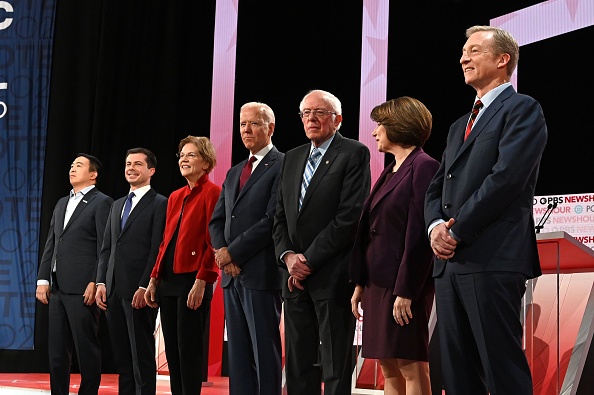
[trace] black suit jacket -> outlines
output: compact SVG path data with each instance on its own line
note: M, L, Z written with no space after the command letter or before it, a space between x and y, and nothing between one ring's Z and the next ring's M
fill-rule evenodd
M447 263L457 273L473 273L493 271L520 272L531 278L541 275L532 211L534 191L536 185L540 160L547 141L547 128L540 104L532 98L518 93L510 85L484 111L475 124L467 140L462 140L469 114L460 118L451 126L440 166L427 191L425 205L425 222L427 227L436 220L454 218L456 222L451 229L462 241L457 247L455 254ZM446 261L436 258L433 275L438 276L444 271Z
M38 280L45 280L50 281L52 267L55 261L57 266L56 275L61 291L67 294L83 294L88 284L96 280L98 258L102 243L105 227L113 199L93 188L83 196L73 213L68 223L64 229L64 219L69 196L61 198L56 205L53 213L47 238L38 273Z
M243 269L237 279L248 289L266 290L281 289L281 271L276 262L272 237L272 228L276 209L277 193L284 154L273 147L262 159L249 178L241 191L239 191L239 178L247 160L243 161L229 170L225 179L219 199L215 207L209 226L212 246L216 249L226 246L234 262ZM223 272L221 285L225 287L229 285L232 277Z
M120 226L122 210L127 197L123 197L114 202L104 234L97 275L97 283L105 283L108 297L113 290L114 275L117 279L116 288L118 293L123 299L131 300L138 287L147 287L150 279L150 274L155 263L164 230L167 204L167 198L151 188L140 200L133 209L123 229Z
M312 298L318 300L339 297L351 296L353 287L349 284L348 265L351 251L363 203L370 192L370 154L368 148L358 141L345 138L337 131L333 140L320 162L307 190L301 210L297 209L304 169L310 152L311 143L304 145L287 152L283 165L273 232L276 256L281 267L287 268L280 258L286 250L304 254L313 272L302 284L306 287ZM291 294L287 288L288 270L283 270L283 297L296 297L300 291L295 289Z

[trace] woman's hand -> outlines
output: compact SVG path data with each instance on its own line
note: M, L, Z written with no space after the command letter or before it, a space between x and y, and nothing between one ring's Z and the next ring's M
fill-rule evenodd
M144 298L146 302L147 305L152 308L156 308L158 307L157 298L157 290L158 280L155 278L151 278L148 286L145 293L144 294Z
M206 285L206 281L201 279L196 279L193 286L188 295L187 303L187 307L193 310L198 309L202 303L204 295Z
M356 285L353 295L351 299L352 312L355 317L358 321L362 316L359 312L359 305L362 299L362 298L364 291L363 287L360 285Z
M393 316L395 320L399 325L403 326L409 323L409 319L412 319L413 317L411 309L412 300L408 298L397 296L394 303L393 312Z

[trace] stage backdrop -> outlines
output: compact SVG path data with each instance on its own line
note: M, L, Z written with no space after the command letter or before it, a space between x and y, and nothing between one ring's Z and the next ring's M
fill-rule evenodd
M564 194L545 196L535 196L533 204L533 213L536 224L542 222L543 228L539 231L542 233L564 231L571 236L590 248L594 250L594 193L588 193L584 194ZM550 214L545 214L550 205L552 210Z
M18 1L0 1L0 318L0 349L31 350L34 344L35 289L38 254L40 215L49 89L49 80L54 20L55 0L37 1Z

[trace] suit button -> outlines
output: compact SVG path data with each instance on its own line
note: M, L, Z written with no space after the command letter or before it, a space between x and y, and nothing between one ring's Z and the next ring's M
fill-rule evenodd
M451 207L451 206L452 205L447 203L443 205L444 209L447 209Z
M446 177L447 181L448 180L452 178L452 175L451 174L447 174Z
M235 219L235 216L233 215L232 214L231 219Z
M62 238L60 236L59 241L62 241Z
M194 252L193 250L191 253L192 256L195 256L196 254L195 250Z
M376 229L372 229L370 230L371 234L376 234L377 232L377 230Z

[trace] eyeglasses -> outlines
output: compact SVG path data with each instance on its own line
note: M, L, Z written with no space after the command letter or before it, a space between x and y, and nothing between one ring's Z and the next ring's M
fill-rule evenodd
M309 118L311 114L315 117L324 117L330 114L336 115L338 113L322 109L317 109L311 110L307 109L307 110L300 111L298 114L299 114L300 118Z
M193 152L186 153L180 152L176 154L176 157L180 159L188 158L189 159L194 159L199 156L197 154Z

